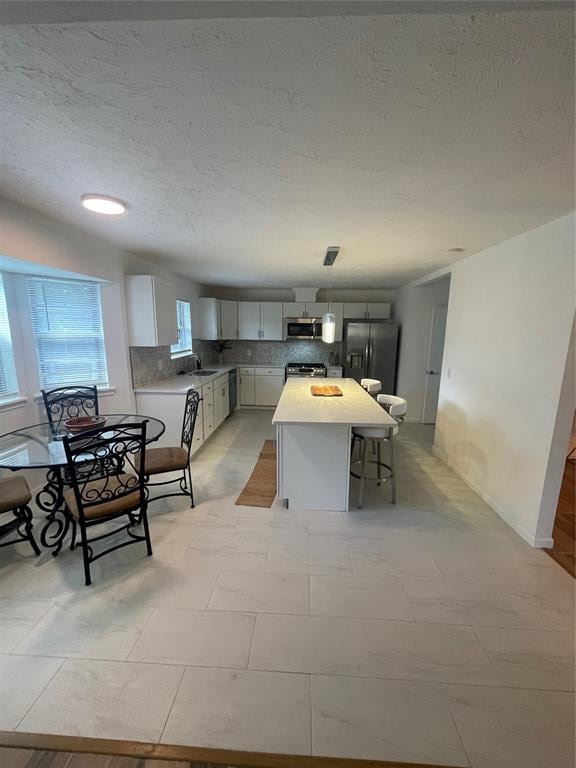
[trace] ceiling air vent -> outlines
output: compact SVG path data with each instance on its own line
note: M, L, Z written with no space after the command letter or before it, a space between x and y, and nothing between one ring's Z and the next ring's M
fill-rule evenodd
M334 263L338 255L340 250L340 246L335 246L331 247L328 247L324 260L323 265L326 266L332 266Z

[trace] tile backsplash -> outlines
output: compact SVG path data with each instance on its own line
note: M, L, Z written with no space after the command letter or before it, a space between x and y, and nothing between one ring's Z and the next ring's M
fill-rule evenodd
M227 364L238 362L246 364L267 364L284 365L289 362L314 362L338 364L341 362L342 350L342 343L326 344L321 341L311 341L299 340L297 341L278 341L274 342L258 341L229 341L228 344L231 348L225 351L223 362Z
M246 365L255 364L272 364L282 366L289 362L319 362L327 364L340 364L342 359L342 343L325 344L321 341L276 341L272 342L260 341L227 341L229 348L220 356L213 350L211 341L193 340L193 350L200 356L203 367L219 364L242 363ZM169 346L163 347L130 347L130 354L133 384L135 388L147 385L156 381L172 377L185 367L187 358L179 358L172 360Z

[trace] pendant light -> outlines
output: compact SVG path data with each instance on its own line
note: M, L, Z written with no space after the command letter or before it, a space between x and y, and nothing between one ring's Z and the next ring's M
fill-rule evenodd
M330 311L332 309L333 291L333 284L331 280L330 291L330 299L328 308L328 312L323 315L322 322L322 340L324 343L331 344L335 342L336 318L334 313ZM323 266L332 267L339 252L340 248L336 246L337 247L328 247Z
M322 322L322 341L325 343L330 344L334 343L335 339L335 329L336 321L335 314L328 312L323 315Z

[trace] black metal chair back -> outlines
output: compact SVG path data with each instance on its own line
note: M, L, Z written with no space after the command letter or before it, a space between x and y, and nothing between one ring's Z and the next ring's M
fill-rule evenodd
M197 390L189 389L187 393L185 405L181 438L181 447L185 448L188 452L188 462L190 459L190 455L194 431L199 405L201 399L200 394Z
M90 511L99 505L121 501L125 497L137 494L133 507L144 506L146 499L144 478L146 434L146 422L115 425L111 427L103 427L70 437L65 437L63 442L68 465L69 480L75 497L79 520L82 525ZM126 514L126 510L119 513Z
M48 391L41 390L43 400L48 420L52 427L58 427L65 420L82 416L99 415L98 391L96 386L73 386L56 388Z

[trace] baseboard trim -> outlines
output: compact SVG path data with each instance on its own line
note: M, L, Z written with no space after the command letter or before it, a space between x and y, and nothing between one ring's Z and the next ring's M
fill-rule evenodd
M484 501L522 538L533 547L547 549L553 546L553 538L535 537L518 524L511 517L506 510L480 488L456 465L447 457L441 449L434 445L432 449L433 453L442 461L472 490Z

